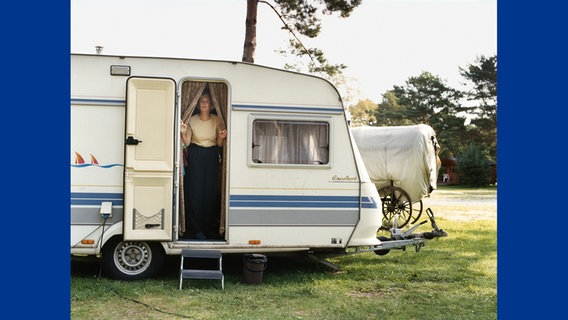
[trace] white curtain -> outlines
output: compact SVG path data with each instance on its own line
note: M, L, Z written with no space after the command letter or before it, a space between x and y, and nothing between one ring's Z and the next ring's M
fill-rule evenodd
M324 122L300 121L276 120L257 120L254 122L253 145L253 161L260 163L283 164L327 164L329 160L329 153L328 124Z

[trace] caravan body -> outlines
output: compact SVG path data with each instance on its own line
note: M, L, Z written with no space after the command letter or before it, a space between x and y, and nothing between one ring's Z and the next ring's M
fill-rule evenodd
M247 63L166 58L130 57L72 54L71 59L71 254L102 255L103 265L110 274L123 279L145 278L155 272L164 255L179 254L183 248L211 248L226 252L344 252L350 248L366 247L379 245L376 235L382 217L379 195L369 178L351 135L340 96L332 84L321 78ZM206 240L186 239L183 231L184 206L182 145L179 136L179 121L186 120L198 94L206 90L213 96L216 110L229 134L220 152L220 170L219 237Z

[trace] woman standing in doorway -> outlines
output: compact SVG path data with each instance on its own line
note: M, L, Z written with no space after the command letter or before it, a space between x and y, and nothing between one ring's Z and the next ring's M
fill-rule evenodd
M223 144L227 136L227 130L221 127L221 123L217 115L211 113L212 107L210 95L204 94L199 98L198 105L199 113L190 117L187 124L181 122L180 129L182 141L188 150L188 163L185 172L184 180L186 200L186 229L189 233L190 238L202 239L218 237L218 228L217 221L219 214L220 196L219 183L219 149Z

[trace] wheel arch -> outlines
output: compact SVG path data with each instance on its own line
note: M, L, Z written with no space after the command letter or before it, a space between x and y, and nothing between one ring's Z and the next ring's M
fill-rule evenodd
M164 249L163 244L157 241L128 240L128 241L123 240L122 234L116 234L107 240L102 250L102 262L104 273L114 279L123 280L138 280L148 278L154 276L159 272L165 261L166 253Z
M123 233L122 230L123 222L121 221L114 224L112 224L109 228L104 230L104 234L102 236L102 246L98 245L96 249L96 254L100 254L102 250L107 243L110 239L116 236L121 236L121 238Z

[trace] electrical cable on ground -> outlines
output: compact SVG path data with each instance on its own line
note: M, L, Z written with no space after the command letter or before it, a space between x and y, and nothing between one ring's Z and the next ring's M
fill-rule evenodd
M196 318L180 314L164 311L140 301L131 298L125 297L121 295L113 289L109 287L110 291L111 291L118 296L123 299L131 301L145 306L150 309L154 310L158 312L175 316L190 319L196 319ZM99 243L100 243L100 250L102 253L102 244L104 233L104 228L107 218L106 216L103 221L101 239ZM100 264L98 279L99 280L101 279L102 271L102 261Z
M123 299L131 301L142 305L152 310L165 314L187 319L196 319L198 318L177 313L165 311L158 308L150 305L148 304L132 298L126 297L118 293L117 291L110 287L107 287L109 290L119 297Z
M131 298L125 297L121 295L113 289L109 287L110 291L111 291L118 296L123 299L127 300L143 305L148 308L158 312L175 316L188 319L196 319L195 317L164 311L140 301ZM104 229L108 216L104 215L103 218L104 218L103 222L102 227L101 237L99 243L99 250L102 255L102 244L104 236ZM100 258L101 262L99 265L99 269L98 280L100 280L102 275L102 258L101 260Z

